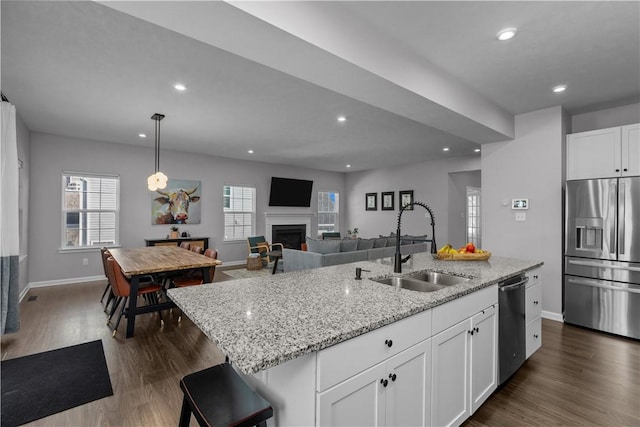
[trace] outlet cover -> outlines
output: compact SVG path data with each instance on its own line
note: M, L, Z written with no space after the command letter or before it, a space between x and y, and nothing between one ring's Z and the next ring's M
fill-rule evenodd
M88 265L88 258L83 258L83 262L82 260L83 265L86 265L84 266Z
M515 216L515 220L518 221L526 221L526 213L524 212L516 212Z

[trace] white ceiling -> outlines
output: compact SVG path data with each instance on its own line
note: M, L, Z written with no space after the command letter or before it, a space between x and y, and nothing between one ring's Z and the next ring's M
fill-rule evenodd
M452 156L471 155L484 143L512 139L514 115L561 104L571 115L640 101L640 2L580 1L558 2L462 2L452 1L258 2L166 1L118 2L2 1L1 87L30 130L78 138L153 147L153 113L163 113L161 148L335 171L351 171L405 164ZM519 27L519 35L508 42L497 42L495 34L506 26ZM551 86L568 84L565 94L552 94ZM176 82L186 83L188 90L180 94L171 87ZM336 122L338 114L348 117L345 123ZM150 135L145 141L137 137L141 131Z

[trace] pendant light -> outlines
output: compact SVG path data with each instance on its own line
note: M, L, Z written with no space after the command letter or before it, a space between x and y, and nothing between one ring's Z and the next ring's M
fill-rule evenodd
M147 181L149 190L154 191L166 188L167 184L168 177L163 173L159 170L160 154L160 121L164 119L165 115L156 113L150 118L156 122L155 124L155 172L148 177Z

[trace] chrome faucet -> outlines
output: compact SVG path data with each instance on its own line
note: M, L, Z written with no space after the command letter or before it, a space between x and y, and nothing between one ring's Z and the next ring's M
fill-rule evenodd
M431 253L434 254L436 253L435 224L434 215L430 207L423 203L418 201L414 201L402 206L398 215L396 238L396 248L394 260L394 273L402 273L401 263L406 262L410 257L402 258L400 250L401 242L401 220L403 212L409 207L417 205L425 208L428 212L430 214L432 231L431 248Z

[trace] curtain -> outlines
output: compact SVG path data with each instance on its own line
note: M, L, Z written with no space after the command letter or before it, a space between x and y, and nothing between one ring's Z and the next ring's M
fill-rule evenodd
M16 113L15 106L3 101L1 105L0 154L0 271L1 310L0 325L2 334L16 332L19 328L19 189L19 178L16 131Z

